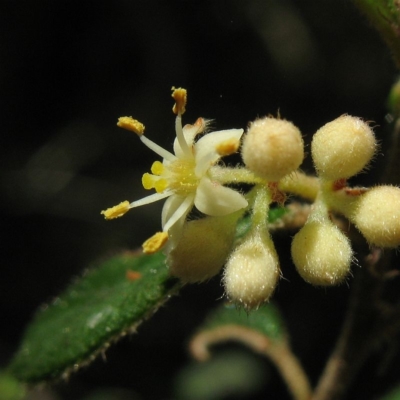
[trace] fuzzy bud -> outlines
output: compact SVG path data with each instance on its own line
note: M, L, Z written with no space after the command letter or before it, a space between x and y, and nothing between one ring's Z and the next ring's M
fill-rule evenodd
M373 188L361 195L354 205L354 209L349 217L361 232L369 243L379 247L394 248L400 246L400 188L392 186L379 186Z
M237 247L230 256L224 271L223 281L227 297L237 304L242 305L247 309L251 309L256 308L263 303L269 300L276 286L280 274L278 257L273 244L267 233L254 232L247 237L244 242Z
M344 178L348 178L355 175L365 168L372 158L375 152L377 144L373 131L368 124L363 121L360 118L344 115L328 123L319 129L313 137L311 147L312 151L312 155L316 170L321 177L328 180L336 180Z
M221 269L225 263L228 257L232 247L237 223L240 213L236 213L222 217L206 217L202 219L190 221L185 224L182 235L176 247L168 254L167 261L171 274L179 278L186 283L200 282L208 279L216 275Z
M329 221L311 221L306 223L302 229L296 234L293 240L291 250L293 261L299 273L304 280L314 285L323 286L327 286L339 284L345 279L349 272L353 253L350 244L349 239L334 225Z
M242 150L242 157L244 162L249 169L262 178L271 182L277 182L286 175L296 170L302 162L304 157L304 143L300 131L295 125L288 121L269 117L257 120L250 124L248 131L244 138Z

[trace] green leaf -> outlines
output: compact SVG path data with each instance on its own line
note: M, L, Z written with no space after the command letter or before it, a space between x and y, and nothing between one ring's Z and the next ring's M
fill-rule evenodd
M236 230L236 234L235 239L238 240L244 237L249 230L250 230L251 224L251 217L250 215L246 215L238 222ZM283 207L276 207L269 209L268 216L268 222L271 224L275 222L281 218L288 212L287 208Z
M90 362L113 342L127 333L133 332L142 321L153 314L180 286L175 279L170 277L164 262L165 257L161 254L139 256L131 251L107 260L98 267L87 272L82 278L72 285L51 304L42 308L26 331L20 348L10 366L10 371L20 380L26 382L37 382L62 377L67 377L69 373Z
M400 69L400 3L396 0L354 0L354 2L363 13L368 17L370 21L379 32L392 52L395 62Z
M248 313L238 309L235 306L230 304L225 304L216 309L208 318L201 328L201 331L210 330L221 326L232 325L238 325L258 332L272 340L277 341L284 341L287 337L287 330L282 317L278 308L271 303L259 307L259 308Z

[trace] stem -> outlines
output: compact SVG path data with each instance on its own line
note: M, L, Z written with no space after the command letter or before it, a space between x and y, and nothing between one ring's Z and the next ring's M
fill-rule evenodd
M282 179L279 183L279 189L285 192L289 192L302 197L313 202L317 196L319 189L319 181L317 177L309 176L299 171L297 171L288 175Z
M293 354L287 344L283 342L283 343L270 348L265 354L267 356L273 361L287 385L289 390L292 395L293 399L302 400L310 400L312 395L312 390L308 379L298 359Z
M234 340L246 345L254 351L269 358L274 364L280 373L294 399L297 400L310 400L312 391L307 377L299 361L292 352L286 340L278 341L274 341L254 330L236 325L229 325L201 332L194 337L190 344L190 350L192 355L199 361L207 361L210 357L209 348L215 344L227 341Z
M378 266L376 264L380 259L380 250L375 250L355 278L348 311L344 323L341 334L335 348L326 365L325 369L315 390L313 400L338 400L343 397L358 372L376 345L382 338L382 333L388 325L388 321L383 320L380 306L380 300L384 282L383 275L377 276L374 272Z
M253 206L252 221L253 227L259 229L257 230L262 230L267 231L268 219L268 213L271 201L271 194L269 189L265 186L259 185L254 188L255 192L254 202Z
M312 206L311 211L309 215L308 221L311 222L311 221L321 223L329 223L328 208L325 201L322 190L320 190L315 201Z
M209 170L210 178L217 181L222 184L244 184L257 184L265 182L260 178L256 176L249 170L243 167L234 168L230 167L222 167L217 165L210 168Z

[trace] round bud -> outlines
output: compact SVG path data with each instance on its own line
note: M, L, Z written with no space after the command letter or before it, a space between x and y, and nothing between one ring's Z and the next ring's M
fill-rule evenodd
M272 241L266 235L255 233L246 238L244 242L236 248L230 257L225 268L223 279L226 295L232 301L243 306L247 309L257 308L261 304L270 298L276 286L279 275L279 261Z
M228 216L220 217L206 217L202 219L190 221L185 224L182 235L178 243L167 256L167 264L171 274L179 278L186 283L200 282L208 279L216 275L221 269L229 255L232 247L238 218L240 214L236 213Z
M303 228L296 234L293 240L291 250L293 261L299 273L304 280L314 285L325 286L335 285L343 281L349 273L353 253L348 238L334 225L330 222L311 221L305 224Z
M337 180L343 178L348 178L358 173L367 165L374 155L377 145L373 131L366 122L363 122L360 118L344 115L328 123L319 129L313 137L311 147L312 155L315 167L319 175L328 180Z
M271 182L277 182L286 175L296 170L302 162L304 157L304 143L299 129L289 121L268 117L257 120L250 124L248 131L244 138L242 149L242 157L245 164L249 169L262 178Z
M355 204L354 209L349 218L358 228L369 243L381 247L394 248L400 246L400 188L391 186L379 186L373 188L361 195Z

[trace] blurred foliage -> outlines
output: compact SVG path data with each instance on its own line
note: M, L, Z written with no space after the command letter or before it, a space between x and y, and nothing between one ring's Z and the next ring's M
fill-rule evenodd
M388 107L394 118L400 118L400 78L392 87L389 94L388 105Z
M249 396L258 393L268 380L268 376L266 373L260 360L253 355L242 350L226 350L218 352L210 360L204 363L190 364L177 375L175 386L175 398L178 400L216 400L229 397L234 395L237 398L245 399Z
M355 4L368 16L372 24L380 33L390 49L393 55L394 60L400 69L400 5L398 1L394 0L354 0Z
M25 386L22 384L12 376L0 370L0 399L5 400L23 400L25 396L26 392Z
M391 390L391 391L384 396L379 399L382 400L400 400L400 387L398 387Z
M282 341L287 339L287 332L285 324L278 308L273 303L268 303L249 313L239 310L233 305L222 305L212 312L204 323L199 328L199 332L215 329L219 327L231 325L243 327L260 333L272 341Z

